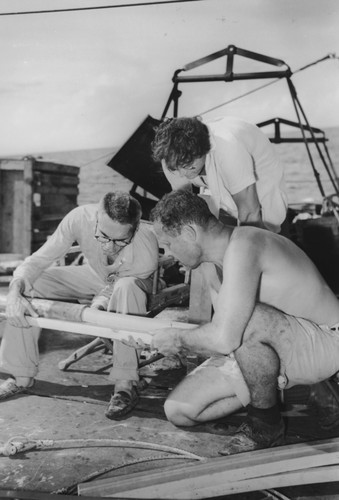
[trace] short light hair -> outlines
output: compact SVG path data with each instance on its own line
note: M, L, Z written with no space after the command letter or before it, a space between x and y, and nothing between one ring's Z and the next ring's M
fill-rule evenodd
M129 224L135 228L137 227L140 221L142 212L141 206L139 202L127 192L119 191L106 193L100 201L99 206L111 219L122 224Z
M216 219L210 210L205 200L189 191L184 190L176 190L164 195L151 212L151 221L160 224L165 232L175 235L180 234L183 227L190 224L194 224L206 227L212 219Z
M181 117L166 120L157 127L155 137L152 143L152 153L154 161L159 161L164 160L168 169L174 171L180 167L184 168L192 164L193 161L207 154L211 148L208 129L206 125L202 122L200 117Z

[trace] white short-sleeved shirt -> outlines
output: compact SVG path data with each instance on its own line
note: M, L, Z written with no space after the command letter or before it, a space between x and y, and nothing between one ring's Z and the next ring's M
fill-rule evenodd
M189 182L200 187L207 185L211 195L211 201L210 208L217 217L221 208L234 217L238 219L238 210L232 196L255 183L258 196L262 210L262 218L267 228L275 232L279 232L281 224L286 217L287 199L282 167L276 154L274 147L266 136L257 126L232 117L228 117L210 122L206 122L209 132L211 148L206 157L205 167L206 175L189 181L164 168L164 172L173 189L178 189Z

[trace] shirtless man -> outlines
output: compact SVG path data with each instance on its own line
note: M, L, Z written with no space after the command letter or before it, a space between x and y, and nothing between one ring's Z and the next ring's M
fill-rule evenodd
M282 166L273 146L263 132L255 125L233 117L228 117L204 123L199 117L181 117L164 121L157 129L152 146L154 160L161 161L164 173L173 189L191 188L192 184L201 188L208 188L211 195L209 202L212 213L219 219L221 210L241 225L252 225L279 232L286 216L287 202Z
M193 352L211 357L186 377L172 392L165 404L166 416L175 425L188 426L223 417L245 406L248 411L247 419L234 435L225 437L224 455L282 444L284 437L284 425L277 404L277 387L289 388L297 384L313 384L328 378L339 370L339 302L309 258L295 245L285 237L254 227L231 227L224 225L211 214L204 200L188 191L180 190L168 194L157 204L152 214L156 235L163 246L186 266L193 269L208 261L214 263L223 274L222 283L215 283L214 315L210 322L191 330L166 329L158 332L153 339L153 347L165 355L181 352Z

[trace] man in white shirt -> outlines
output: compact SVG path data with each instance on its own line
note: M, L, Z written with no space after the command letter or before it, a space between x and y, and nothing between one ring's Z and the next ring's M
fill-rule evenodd
M282 167L270 141L257 126L232 117L228 117L205 123L199 117L181 117L167 120L158 126L152 146L154 159L162 162L163 170L173 189L179 189L192 185L208 188L211 196L209 204L212 213L218 218L221 209L238 221L239 225L255 225L278 233L286 216L287 202Z
M152 289L152 275L158 266L158 245L155 235L147 228L140 225L141 209L139 202L126 192L109 192L98 203L77 207L65 216L54 233L43 246L24 261L15 271L9 288L6 313L8 318L0 350L0 367L13 376L0 385L0 401L32 387L38 368L39 361L38 342L40 329L29 325L24 315L38 316L27 298L31 296L59 300L79 300L92 302L92 307L120 313L142 315L146 314L147 295ZM135 349L114 340L113 355L113 367L109 377L115 385L109 406L105 414L110 419L121 418L138 403L138 395L135 386L139 379L138 370L138 357ZM66 255L74 242L77 242L85 258L85 264L80 266L53 266L54 262Z

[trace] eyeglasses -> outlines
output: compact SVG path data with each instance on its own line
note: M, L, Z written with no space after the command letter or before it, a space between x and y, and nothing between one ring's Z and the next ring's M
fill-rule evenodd
M132 240L134 236L134 232L133 235L127 238L121 239L113 239L108 237L104 235L100 235L95 234L94 238L100 243L107 244L112 243L117 246L120 247L124 247L131 243ZM95 233L97 232L98 221L97 219L95 229Z

